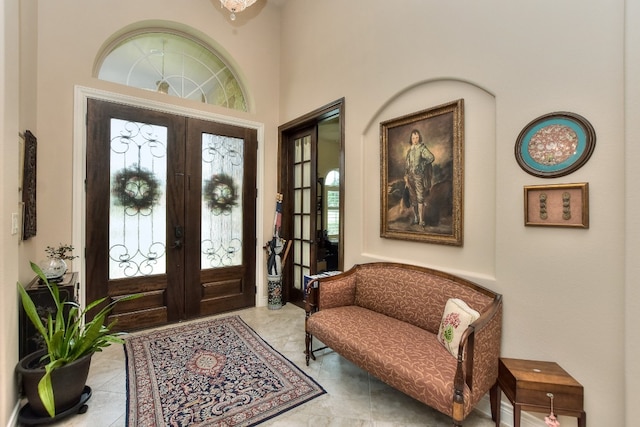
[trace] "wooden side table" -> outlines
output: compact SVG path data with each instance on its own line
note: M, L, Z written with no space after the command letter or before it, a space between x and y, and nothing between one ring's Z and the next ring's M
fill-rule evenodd
M19 355L20 359L31 353L40 349L45 348L45 344L44 340L28 318L20 302L19 317L19 333L20 337L19 348ZM40 280L37 275L25 287L27 292L33 300L37 310L41 317L45 323L48 314L55 316L56 311L52 298L48 289ZM61 281L57 283L61 298L68 301L75 301L78 282L78 272L68 272L63 277ZM65 307L65 314L68 313L69 307Z
M573 378L555 362L551 362L501 358L499 362L498 382L492 391L495 395L492 400L498 407L495 413L496 427L500 426L500 413L499 406L502 389L514 408L514 427L520 427L521 410L536 412L549 413L550 409L550 397L546 394L553 393L554 415L565 415L578 417L578 427L586 427L586 414L583 408L584 387Z

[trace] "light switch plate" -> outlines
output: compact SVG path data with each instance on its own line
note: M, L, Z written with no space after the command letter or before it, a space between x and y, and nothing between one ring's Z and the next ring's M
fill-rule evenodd
M12 213L11 216L11 235L16 235L18 232L19 224L19 220L18 213Z

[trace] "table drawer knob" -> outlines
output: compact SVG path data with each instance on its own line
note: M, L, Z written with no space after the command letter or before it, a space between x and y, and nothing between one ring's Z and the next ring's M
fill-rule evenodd
M544 418L545 422L546 425L550 427L559 427L560 424L556 418L554 413L553 404L553 400L554 396L553 393L548 393L546 394L550 399L550 414Z

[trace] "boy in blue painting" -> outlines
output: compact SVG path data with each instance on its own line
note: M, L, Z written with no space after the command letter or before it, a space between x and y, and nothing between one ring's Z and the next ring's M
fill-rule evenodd
M434 156L424 143L421 133L416 129L412 129L410 137L410 142L411 146L406 155L404 180L405 186L409 191L411 204L414 214L413 224L418 224L424 227L425 223L424 213L425 199L429 194L431 186L432 176L432 163L436 160Z

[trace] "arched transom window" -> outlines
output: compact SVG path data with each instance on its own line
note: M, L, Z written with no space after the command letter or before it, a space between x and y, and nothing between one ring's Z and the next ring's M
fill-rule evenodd
M144 89L165 93L169 95L243 111L247 111L247 105L242 86L232 70L222 58L202 42L188 35L175 32L148 30L129 34L116 40L106 51L101 62L98 66L97 78L104 80Z

